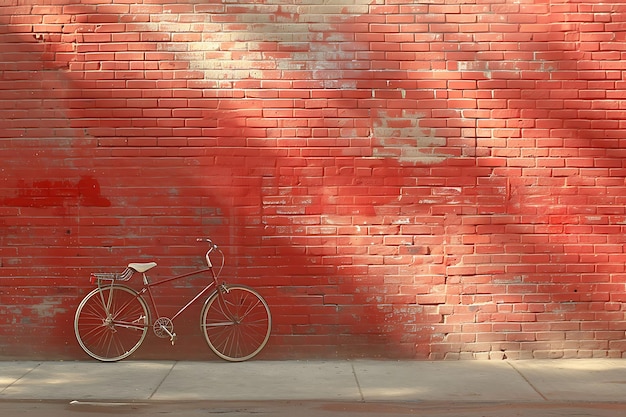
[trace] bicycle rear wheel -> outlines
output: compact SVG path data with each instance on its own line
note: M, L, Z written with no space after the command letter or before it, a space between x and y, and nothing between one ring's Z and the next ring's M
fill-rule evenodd
M251 288L240 285L222 286L207 300L201 314L201 327L206 340L211 350L221 358L228 361L238 362L247 360L257 355L264 347L269 339L271 328L271 315L268 305L261 295Z
M98 360L108 362L117 361L125 358L132 354L142 343L148 331L149 317L149 310L143 298L133 289L119 285L114 285L95 289L88 294L79 305L76 311L74 323L75 335L80 346L90 356Z

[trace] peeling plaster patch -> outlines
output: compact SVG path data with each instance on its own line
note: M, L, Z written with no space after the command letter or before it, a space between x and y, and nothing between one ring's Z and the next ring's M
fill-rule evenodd
M399 116L392 115L386 110L378 110L378 119L374 119L372 130L375 145L373 149L373 156L377 158L393 158L403 162L418 164L438 164L451 156L437 151L440 147L446 147L446 139L435 137L431 129L419 127L420 115L417 111L403 110Z
M179 37L180 41L166 41L160 44L159 50L175 53L175 61L183 60L188 62L190 70L203 74L205 80L224 81L219 84L248 79L265 79L268 71L319 71L336 70L340 75L332 75L333 79L344 79L346 70L369 70L369 62L358 57L354 35L338 30L342 23L352 22L356 16L368 14L371 0L342 0L324 1L322 5L318 0L303 0L295 4L254 4L226 6L220 13L205 13L204 20L191 25L183 25L173 20L176 14L165 14L152 17L162 23L151 30L185 34L191 31L201 31L202 40L188 41L184 35Z
M45 299L42 303L30 306L33 312L34 312L38 319L51 318L55 317L58 314L67 312L67 309L60 307L63 301L52 299Z

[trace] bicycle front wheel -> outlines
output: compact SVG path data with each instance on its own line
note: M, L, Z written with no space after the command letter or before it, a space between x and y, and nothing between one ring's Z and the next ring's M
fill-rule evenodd
M221 358L228 361L238 362L247 360L257 355L264 347L269 339L271 328L271 315L268 305L261 295L251 288L240 285L221 286L207 301L201 313L201 327L206 340L211 350Z
M118 361L127 357L137 350L145 338L148 330L149 318L149 310L143 298L133 289L119 285L115 285L95 289L88 294L79 305L76 311L74 324L75 335L80 346L90 356L98 360L108 362Z

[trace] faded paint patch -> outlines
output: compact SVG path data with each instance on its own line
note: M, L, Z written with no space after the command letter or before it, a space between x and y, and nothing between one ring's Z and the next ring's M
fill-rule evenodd
M67 312L67 308L60 307L62 304L62 300L58 299L46 298L39 304L34 305L30 306L34 316L40 320L42 319L51 318L55 317L58 314L62 314Z
M79 181L63 180L54 181L52 180L43 180L28 182L24 180L19 181L17 187L17 194L15 197L3 199L2 203L7 206L20 207L35 207L39 208L48 207L88 206L109 207L111 204L109 200L101 196L100 184L93 176L82 176Z
M438 149L446 146L446 139L435 136L431 128L420 128L420 115L417 111L403 110L396 116L391 114L386 110L379 110L372 126L373 145L373 156L377 158L392 158L404 163L421 164L436 164L445 160L451 156L442 152Z
M190 41L183 34L178 42L169 41L160 44L160 49L174 54L174 62L188 61L190 70L202 72L205 80L220 81L235 81L247 79L267 79L269 71L276 71L278 78L283 71L318 71L313 75L313 79L344 78L342 71L369 69L369 62L358 56L354 34L339 30L342 24L354 22L355 16L367 15L371 0L336 0L328 4L319 4L319 0L305 0L296 4L235 4L216 9L214 13L205 13L204 21L186 25L174 21L178 16L164 14L155 18L162 22L172 21L167 30L184 33L202 31L202 40ZM157 26L154 31L162 30L163 26ZM341 72L338 76L331 71Z

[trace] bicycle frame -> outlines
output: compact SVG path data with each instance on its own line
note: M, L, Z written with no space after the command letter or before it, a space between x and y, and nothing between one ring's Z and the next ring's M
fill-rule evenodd
M142 289L138 292L140 296L147 293L150 300L151 307L155 313L158 319L160 316L155 298L152 292L152 288L195 275L199 275L207 272L211 272L212 281L207 285L197 294L181 308L180 308L176 314L171 317L172 322L173 321L211 289L217 289L218 285L217 276L214 271L212 266L203 269L175 276L151 283L145 273L142 274L144 285Z
M216 274L209 254L217 247L215 245L205 253L205 257L208 267L183 274L167 278L154 282L150 282L145 272L142 273L143 287L137 291L137 298L147 294L150 301L150 308L154 312L157 319L161 317L159 313L158 306L152 292L152 288L192 276L210 272L212 281L208 284L179 310L175 315L170 318L172 322L199 299L212 289L217 293L218 287L218 274ZM107 302L103 299L103 305L106 306L107 314L109 313L111 299ZM98 279L98 288L106 288L108 285L101 286L101 279ZM111 289L118 282L114 279L111 279ZM147 323L145 327L151 327L153 323Z

